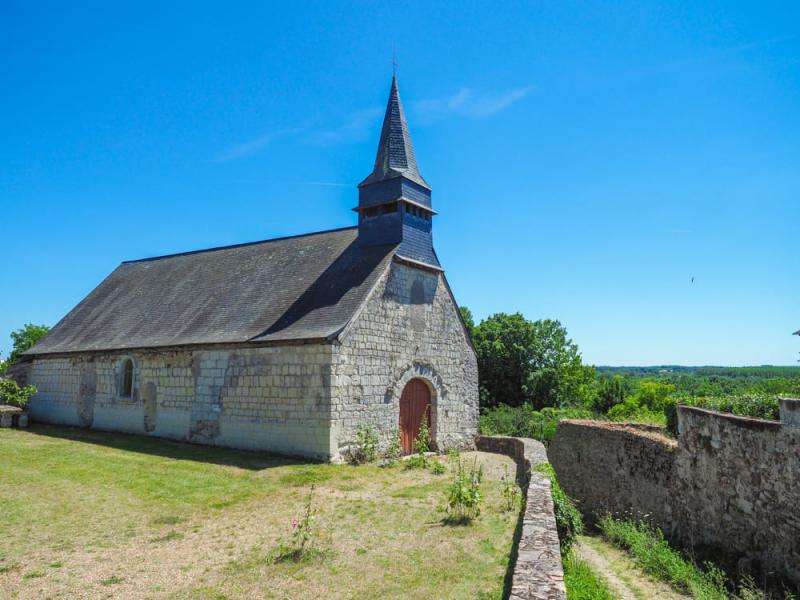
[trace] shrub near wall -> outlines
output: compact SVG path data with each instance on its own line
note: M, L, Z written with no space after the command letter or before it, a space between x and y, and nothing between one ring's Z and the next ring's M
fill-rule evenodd
M555 434L558 422L563 419L585 419L593 417L593 413L587 409L575 408L558 409L554 408L545 408L538 411L529 405L514 407L502 405L483 413L480 417L480 430L482 435L497 436L508 436L534 439L548 445Z

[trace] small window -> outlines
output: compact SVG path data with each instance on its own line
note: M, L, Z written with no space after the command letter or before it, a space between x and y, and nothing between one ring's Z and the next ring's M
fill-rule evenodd
M128 398L132 397L133 385L134 367L132 359L128 358L123 361L122 367L120 391L120 396Z
M396 201L395 203L390 203L383 206L383 214L388 214L397 212L398 208Z
M366 218L371 218L379 215L380 207L376 206L373 206L365 209L364 214Z

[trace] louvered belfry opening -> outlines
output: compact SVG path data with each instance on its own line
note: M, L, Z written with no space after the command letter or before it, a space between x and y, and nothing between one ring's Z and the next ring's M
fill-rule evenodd
M359 240L362 245L381 245L398 244L396 255L434 268L441 269L432 244L432 217L436 214L431 205L431 188L420 173L396 80L393 77L373 170L359 185L359 203L355 210L359 213Z

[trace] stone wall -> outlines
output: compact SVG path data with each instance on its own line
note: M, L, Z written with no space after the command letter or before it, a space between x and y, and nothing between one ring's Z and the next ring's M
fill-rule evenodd
M41 421L152 435L200 443L270 451L328 459L333 451L330 439L330 370L332 347L326 344L275 347L135 352L124 354L114 353L84 354L58 358L37 358L32 364L29 381L39 389L30 402L30 416ZM133 394L128 398L120 396L121 364L128 357L134 360Z
M388 272L380 281L360 314L342 335L333 359L333 437L343 449L353 440L355 432L361 423L369 424L378 431L385 441L397 430L399 422L399 399L405 385L411 378L421 378L427 383L432 395L432 436L439 449L472 446L478 429L478 384L477 359L469 343L455 304L442 274L394 262Z
M679 407L679 442L657 434L621 425L583 421L565 421L560 424L548 454L564 489L578 501L583 510L598 513L609 512L621 516L633 515L658 525L673 540L687 547L713 549L733 559L746 559L758 571L780 574L800 586L800 462L800 429L793 419L799 410L800 400L784 400L782 410L783 423L746 418L687 407Z
M534 469L538 465L547 462L547 455L543 445L538 441L521 438L480 436L478 440L478 450L503 454L514 457L518 467L518 477L525 491L525 504L516 559L513 569L512 586L509 600L566 600L566 594L560 548L549 479Z
M688 545L709 546L722 549L733 555L746 557L764 565L766 569L787 573L800 587L800 444L800 429L775 422L731 416L698 409L683 408L679 413L680 443L675 462L676 477L672 489L673 509L678 517L676 527L679 538Z
M620 515L627 515L646 520L669 532L673 522L669 496L673 477L674 455L678 443L661 434L622 424L602 422L565 420L560 422L555 436L548 450L549 459L556 471L559 483L578 504L580 509L593 521L593 515L608 512Z

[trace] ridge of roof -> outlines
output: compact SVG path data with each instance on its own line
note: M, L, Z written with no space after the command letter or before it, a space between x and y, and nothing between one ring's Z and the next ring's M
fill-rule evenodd
M267 239L208 248L181 252L137 259L125 260L121 264L139 263L202 253L233 249L268 243L326 234L341 232L349 230L356 230L359 226L348 226L334 229L290 235Z

